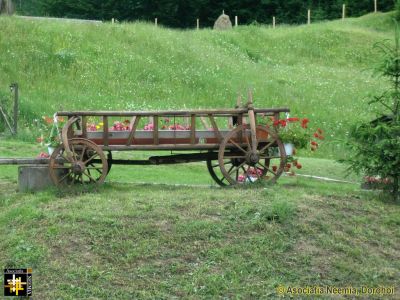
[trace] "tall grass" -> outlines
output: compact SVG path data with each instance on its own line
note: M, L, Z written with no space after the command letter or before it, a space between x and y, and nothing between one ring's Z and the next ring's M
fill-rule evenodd
M142 23L117 24L79 24L50 21L33 21L11 17L0 17L0 89L7 89L9 82L19 82L21 89L21 110L23 117L28 123L44 114L50 114L57 110L89 110L93 109L120 110L200 108L233 107L237 93L253 88L256 107L290 106L293 115L307 116L319 126L327 130L327 141L345 137L349 123L370 117L374 110L366 105L367 96L385 88L382 83L372 78L370 68L378 56L371 50L374 42L390 37L390 20L392 13L370 15L360 18L314 24L307 26L284 26L273 29L267 26L244 26L228 32L220 32L209 30L173 30ZM322 153L334 155L338 148L332 147Z

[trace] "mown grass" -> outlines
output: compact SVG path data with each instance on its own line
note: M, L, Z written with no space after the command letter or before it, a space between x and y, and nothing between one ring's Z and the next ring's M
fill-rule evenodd
M280 285L287 286L331 285L336 286L394 286L398 288L400 235L398 229L400 211L398 206L375 200L372 194L358 192L354 185L323 184L300 178L294 178L267 189L219 189L110 183L97 191L89 193L71 192L60 194L50 191L33 194L18 194L14 192L15 184L8 184L0 189L0 201L3 208L0 213L1 234L0 264L9 267L31 266L34 271L34 294L43 299L74 299L191 298L279 298L275 288ZM399 295L396 288L396 294L386 299L396 299Z
M321 156L337 157L342 152L339 140L345 137L350 124L372 116L374 108L367 105L367 97L385 89L385 84L380 80L371 77L371 67L378 59L378 54L371 49L374 43L383 39L392 38L391 13L378 13L355 19L317 23L310 26L281 26L274 30L267 26L243 26L228 32L216 32L208 29L198 30L173 30L142 23L116 24L79 24L49 21L33 21L11 17L0 17L0 26L6 34L0 36L0 90L6 91L10 82L19 81L21 88L21 112L25 121L30 125L34 119L58 110L86 110L95 109L118 110L165 109L233 107L238 91L245 95L248 88L253 88L256 107L289 106L293 115L308 116L315 125L327 130L327 145L321 152Z

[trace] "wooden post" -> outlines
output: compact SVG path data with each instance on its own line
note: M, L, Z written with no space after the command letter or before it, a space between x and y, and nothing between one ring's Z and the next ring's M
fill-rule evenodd
M112 21L112 23L113 25L115 21L113 17L111 21Z
M14 92L14 102L13 121L13 134L16 135L18 130L18 123L19 105L19 90L18 83L14 83L10 85L11 90Z
M344 20L346 15L346 6L347 5L343 4L342 9L342 20Z
M155 25L157 28L158 24L158 20L159 19L155 18Z
M377 0L374 0L374 12L377 13Z
M191 132L190 134L191 144L195 144L196 138L196 116L197 115L193 114L191 116L191 124L190 128Z
M235 27L239 26L238 25L238 16L235 16Z
M198 31L199 29L199 21L198 17L196 21L197 29Z
M83 138L87 138L87 118L86 116L82 116L81 121L82 132L82 136Z
M312 10L308 9L307 14L307 24L310 25L311 23L311 11Z
M159 144L159 140L158 123L159 123L158 120L158 115L154 115L153 120L153 141L154 145L158 145Z
M109 139L108 132L109 134L108 122L108 118L107 116L103 116L103 144L104 146L108 146L109 144Z
M272 21L273 25L272 23L274 29L276 26L276 19L274 15L273 17L273 23Z

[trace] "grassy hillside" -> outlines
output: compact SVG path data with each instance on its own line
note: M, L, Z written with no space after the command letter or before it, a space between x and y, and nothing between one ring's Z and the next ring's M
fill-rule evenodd
M385 88L384 84L371 77L371 66L378 57L372 50L373 43L391 37L391 13L378 13L355 19L340 20L296 27L282 26L274 30L266 26L243 26L229 32L216 32L211 30L181 31L155 27L150 24L137 23L129 24L79 24L49 21L33 21L11 17L0 17L0 26L5 34L0 35L0 90L6 91L9 83L15 81L20 82L22 103L21 108L24 118L28 121L60 109L94 109L129 110L166 108L177 109L184 107L195 108L232 107L238 92L246 93L246 89L253 88L257 107L289 106L295 115L309 116L329 132L328 139L343 138L349 124L356 120L369 117L373 109L367 108L367 96Z

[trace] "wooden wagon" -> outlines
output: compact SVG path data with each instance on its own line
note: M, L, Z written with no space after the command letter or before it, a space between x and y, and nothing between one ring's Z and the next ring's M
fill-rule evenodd
M117 111L85 111L57 112L56 116L64 118L66 122L61 131L61 145L56 148L50 157L49 164L50 176L56 185L65 185L95 183L103 183L112 165L120 164L129 165L166 164L206 161L209 173L216 183L222 186L256 182L261 179L275 182L283 172L286 162L286 155L284 146L275 129L261 121L272 117L279 121L280 114L289 112L289 108L276 108L256 109L250 101L244 108L217 110L200 110L139 112ZM144 150L148 151L171 150L171 155L151 156L147 160L125 159L113 159L113 151Z

